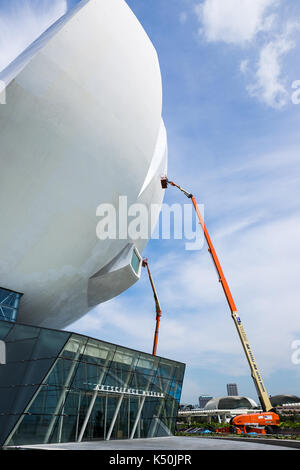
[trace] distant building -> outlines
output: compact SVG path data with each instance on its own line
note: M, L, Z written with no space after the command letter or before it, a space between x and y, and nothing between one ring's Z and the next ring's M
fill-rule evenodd
M271 396L270 399L272 406L276 407L279 406L291 404L295 404L295 403L299 404L300 402L300 397L299 397L295 395L282 394L280 395Z
M253 409L258 408L256 402L252 399L248 397L236 396L229 396L223 397L214 398L207 403L204 410L227 410L242 409L246 409L250 410Z
M237 384L227 384L227 392L228 396L238 396L238 391Z
M199 397L199 407L200 409L204 408L207 403L213 398L212 396L202 395L200 396Z
M276 407L276 411L279 415L284 416L293 416L298 415L300 418L300 402L296 403L291 403L280 405Z

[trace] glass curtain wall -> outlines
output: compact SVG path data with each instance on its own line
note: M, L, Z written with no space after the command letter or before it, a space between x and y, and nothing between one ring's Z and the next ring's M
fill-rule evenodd
M74 334L71 335L55 361L37 387L36 392L24 409L12 431L6 440L5 445L16 445L38 443L73 442L80 440L105 439L141 438L170 435L174 430L180 398L185 365L177 362ZM42 344L36 346L43 350ZM20 387L19 394L23 393Z

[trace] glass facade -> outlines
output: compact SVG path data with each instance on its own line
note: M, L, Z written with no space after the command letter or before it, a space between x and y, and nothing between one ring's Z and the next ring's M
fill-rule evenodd
M185 366L184 364L76 334L4 322L0 322L0 338L7 344L7 365L0 365L0 431L0 445L21 445L39 443L71 442L96 439L144 438L171 435L174 431L180 399Z
M2 288L0 288L0 320L16 321L19 305L22 294Z

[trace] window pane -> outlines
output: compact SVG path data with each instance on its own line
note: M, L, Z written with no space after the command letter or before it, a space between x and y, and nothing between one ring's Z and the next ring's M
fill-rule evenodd
M133 268L137 275L139 272L139 270L141 261L137 254L135 250L133 250L132 258L131 263L132 268Z
M0 289L0 319L10 321L16 321L21 294L1 288Z

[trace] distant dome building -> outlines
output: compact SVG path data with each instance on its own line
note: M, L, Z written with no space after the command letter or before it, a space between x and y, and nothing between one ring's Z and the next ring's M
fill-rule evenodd
M271 397L270 398L270 399L272 406L277 407L275 406L280 406L284 404L300 403L300 397L293 395L287 395L282 394Z
M238 409L251 409L258 408L258 406L254 400L250 398L241 396L226 396L224 397L214 398L208 402L205 406L205 410L212 410L217 409L221 410Z

